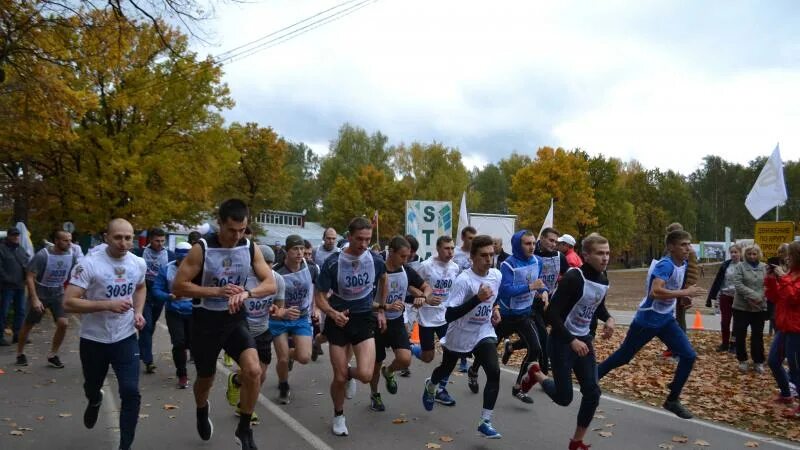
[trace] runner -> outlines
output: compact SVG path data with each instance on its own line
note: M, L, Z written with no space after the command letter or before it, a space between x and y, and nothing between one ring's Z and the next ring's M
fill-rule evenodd
M144 327L145 321L142 314L145 300L145 276L147 268L144 260L130 253L134 240L133 228L129 222L123 219L114 219L108 225L106 240L108 244L105 251L87 255L73 269L69 283L64 294L64 306L66 312L82 314L80 333L80 356L84 380L84 391L88 401L84 414L84 425L89 429L95 427L104 393L101 388L105 381L109 365L114 369L117 380L121 402L119 418L120 440L120 449L130 449L134 440L140 407L138 346L136 332Z
M448 327L445 316L447 300L454 282L460 272L456 263L452 261L454 250L454 242L450 236L445 235L437 238L436 245L437 254L423 262L420 267L419 273L428 285L432 287L432 294L422 306L418 306L419 330L420 343L412 345L411 350L413 355L424 362L429 363L433 360L435 353L435 347L434 334L441 341L447 333ZM440 380L435 397L436 401L447 406L454 406L456 402L446 389L449 381L449 373Z
M336 246L337 234L335 228L326 228L322 237L323 243L316 248L313 253L314 262L321 268L330 255L340 252L340 249Z
M210 405L208 398L214 379L219 352L223 349L236 360L240 368L239 377L241 381L240 420L235 432L235 441L242 449L256 449L251 427L251 418L258 395L261 372L256 343L247 330L244 302L250 297L261 298L276 293L276 284L270 268L265 261L261 251L251 242L243 238L250 210L242 200L228 199L220 205L218 215L219 232L208 235L193 246L179 268L173 288L176 296L193 298L193 314L192 341L197 377L194 387L198 433L202 440L210 440L213 434L213 425L209 417ZM244 288L252 269L260 283L252 289Z
M139 251L133 252L144 259L147 265L146 283L147 291L146 300L143 313L146 323L144 328L139 334L139 341L140 357L145 367L145 374L153 374L156 370L152 349L152 337L164 307L164 302L154 296L153 284L160 269L176 259L174 253L165 247L166 239L166 234L164 230L159 228L153 228L148 231L148 245Z
M666 244L669 254L661 259L648 275L647 286L647 295L640 304L621 347L598 366L599 379L603 378L608 372L628 363L642 347L657 336L679 360L673 380L669 386L671 392L662 406L682 419L691 419L692 415L679 400L680 393L691 372L696 356L686 334L679 326L674 316L677 298L685 297L690 298L705 294L705 290L694 285L682 289L691 245L691 234L682 230L674 230L666 235Z
M536 298L547 304L548 292L540 278L541 260L534 255L536 240L534 234L527 230L521 230L512 236L512 256L505 259L500 268L502 279L498 296L498 301L502 320L495 329L498 339L503 339L515 333L519 335L527 350L525 358L521 363L518 376L512 390L512 395L524 403L532 404L534 400L521 389L520 383L527 370L530 363L538 361L540 353L539 340L534 322L531 316L531 310ZM478 393L478 373L479 363L476 359L468 372L468 386L473 393ZM502 363L507 364L511 352L506 351L503 356ZM511 346L506 338L506 347Z
M306 240L304 240L304 258L307 264L312 265L316 265L313 255L313 247L310 241Z
M187 241L176 244L175 255L176 259L161 267L154 282L152 295L156 300L165 304L165 315L172 347L172 356L176 369L177 389L185 389L189 387L187 367L187 353L191 351L192 305L191 298L179 298L172 294L173 284L181 262L189 252L192 246Z
M544 392L558 405L567 406L572 402L573 396L572 374L574 373L582 393L576 428L568 446L569 450L589 450L583 440L599 403L601 393L597 377L597 365L590 325L595 315L605 322L603 337L607 339L613 335L615 322L606 309L604 302L608 288L608 279L605 272L610 258L610 250L608 240L594 232L582 241L582 252L585 263L581 268L571 268L562 279L547 310L547 318L552 327L550 339L553 378L546 378L535 361L522 381L522 389L527 392L536 382L540 383Z
M542 260L541 277L549 293L554 293L558 285L558 281L570 267L564 254L556 250L557 240L561 234L556 230L548 227L541 231L536 251L534 254ZM548 336L544 318L545 314L543 302L537 302L532 309L533 318L536 325L536 330L540 341L541 355L539 360L541 369L544 374L549 374L549 359L547 342ZM518 341L513 345L513 350L524 348L524 342ZM508 358L504 354L504 359Z
M313 306L314 285L319 274L316 264L309 265L304 258L305 245L300 235L290 235L285 240L286 256L274 269L282 276L286 284L286 296L275 300L275 305L281 309L281 313L270 318L269 325L278 360L276 368L279 382L279 401L283 404L289 404L291 395L288 378L292 360L305 365L311 360L313 331L311 318L317 314ZM294 349L289 349L289 335L293 339Z
M69 279L71 269L80 259L71 249L71 236L69 232L59 230L54 232L51 237L54 245L48 248L44 248L37 252L27 267L26 280L29 296L30 307L26 316L24 324L20 331L17 346L16 366L27 366L28 364L24 349L29 334L33 327L40 322L44 314L45 308L50 310L56 325L56 330L53 336L50 352L46 355L48 363L51 367L60 368L65 368L58 355L68 324L68 319L65 315L63 307L64 283Z
M471 226L466 226L461 231L462 246L455 249L453 260L459 267L459 273L471 267L470 250L472 241L477 234L477 230ZM468 369L467 360L467 355L461 356L458 368L459 372L465 373Z
M326 316L324 330L329 342L329 351L334 376L330 388L334 409L332 432L338 436L348 436L348 431L344 414L344 396L353 397L356 380L366 383L371 380L375 361L375 349L374 332L376 319L380 331L386 330L385 314L385 300L387 292L385 264L368 250L372 235L371 222L362 216L350 221L348 239L350 245L337 255L331 255L322 267L316 284L317 290L316 305ZM351 347L356 358L356 367L350 367L347 351ZM373 314L373 297L377 303L377 319ZM334 292L328 299L326 294L329 290ZM347 384L349 392L345 392Z
M411 361L410 343L403 316L406 294L411 286L422 294L414 299L420 305L431 297L431 289L412 267L406 263L410 255L410 244L404 237L396 236L390 240L386 266L388 289L388 294L386 302L386 325L385 330L377 330L375 335L376 357L374 369L370 383L371 391L371 404L370 408L374 411L384 411L385 407L378 389L381 373L384 377L387 391L391 394L396 394L398 387L395 372L407 368ZM394 360L387 366L381 366L385 359L387 347L391 347L394 354Z
M483 368L488 378L484 387L483 407L480 418L478 430L483 436L492 439L501 438L501 434L494 428L491 421L499 389L500 372L496 349L497 341L493 325L497 325L500 320L499 308L494 305L501 281L501 275L499 271L490 267L493 260L494 250L491 237L486 235L479 235L474 238L471 248L472 267L462 272L456 280L447 301L445 317L448 323L448 330L446 335L441 341L443 352L442 362L433 372L432 376L426 380L422 398L423 405L428 412L434 408L437 384L452 371L461 355L473 354Z
M255 341L259 359L261 371L259 382L259 392L266 379L269 364L272 358L271 352L272 336L270 329L271 316L284 314L284 310L274 304L285 299L285 280L272 269L272 273L276 282L276 294L259 298L255 297L246 299L245 304L247 319L248 331ZM241 417L242 412L240 404L241 396L241 382L237 372L232 371L229 375L227 381L226 397L230 406L234 407L234 415ZM261 244L259 247L266 263L271 266L275 259L274 251L267 245ZM252 270L245 287L249 289L254 288L258 285L257 277ZM254 425L260 421L254 410L250 420Z

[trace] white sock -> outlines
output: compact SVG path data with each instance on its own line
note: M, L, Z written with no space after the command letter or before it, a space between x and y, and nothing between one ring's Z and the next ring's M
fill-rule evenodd
M491 422L493 413L493 410L486 409L482 409L481 415L481 419L485 421Z

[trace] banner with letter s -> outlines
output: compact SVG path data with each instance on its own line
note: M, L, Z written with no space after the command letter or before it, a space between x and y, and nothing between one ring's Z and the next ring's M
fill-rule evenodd
M453 225L451 201L438 201L406 200L406 234L412 235L418 240L420 245L417 254L424 260L436 253L436 239L442 235L452 236Z

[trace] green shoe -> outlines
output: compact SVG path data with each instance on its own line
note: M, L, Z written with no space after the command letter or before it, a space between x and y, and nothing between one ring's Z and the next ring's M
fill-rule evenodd
M254 410L251 416L251 424L259 424L260 420L256 412ZM237 417L241 416L241 411L239 407L237 406L235 410L235 414Z
M394 372L389 373L387 366L382 366L381 369L382 375L384 376L386 384L386 388L389 393L393 395L397 393L398 387L396 379L396 376Z
M224 353L223 356L223 365L226 367L232 367L233 363L233 359L226 353Z
M231 406L236 407L238 406L240 398L240 386L237 386L234 382L234 378L236 374L232 373L228 377L227 383L226 396L227 400Z

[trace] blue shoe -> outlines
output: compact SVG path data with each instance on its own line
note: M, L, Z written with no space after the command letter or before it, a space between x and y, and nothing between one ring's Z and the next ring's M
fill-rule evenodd
M490 421L486 420L481 420L481 421L477 430L485 437L488 439L499 439L503 436L495 429Z
M422 401L424 408L428 411L432 411L435 403L435 397L433 393L431 393L431 389L432 385L430 378L425 380L424 388L422 397Z
M458 371L462 373L466 373L468 371L468 367L466 358L462 358L459 365Z
M449 394L446 389L439 389L435 396L435 400L440 403L446 406L455 406L456 402Z

